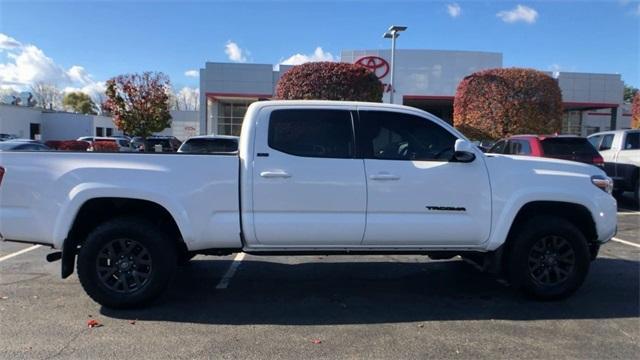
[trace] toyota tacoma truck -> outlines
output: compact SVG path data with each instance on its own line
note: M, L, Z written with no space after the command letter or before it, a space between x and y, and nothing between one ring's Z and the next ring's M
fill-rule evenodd
M423 254L439 260L459 255L488 271L503 274L514 287L542 300L569 296L582 284L601 244L613 237L617 229L616 202L611 195L612 182L602 170L590 165L562 160L503 155L485 155L454 128L429 113L414 108L389 104L325 101L265 101L252 104L246 112L237 153L211 154L141 154L135 153L3 152L0 158L0 232L4 240L48 245L58 250L48 255L48 261L60 259L63 279L76 271L86 294L105 307L119 308L139 306L152 302L166 288L177 266L196 254L221 255L243 252L254 255L357 254Z

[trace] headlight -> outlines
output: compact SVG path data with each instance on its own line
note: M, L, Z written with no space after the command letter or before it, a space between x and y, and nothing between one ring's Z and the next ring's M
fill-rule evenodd
M595 175L591 177L591 179L592 183L597 187L609 194L612 194L613 188L613 180L610 178L606 176L599 175Z

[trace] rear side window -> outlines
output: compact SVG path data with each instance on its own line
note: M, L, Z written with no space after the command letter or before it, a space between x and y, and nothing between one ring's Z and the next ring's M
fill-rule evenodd
M297 109L295 110L276 110L271 113L268 132L268 144L270 148L292 155L306 157L333 158L354 158L355 147L351 112L343 110Z
M556 138L548 138L541 140L542 148L546 156L580 155L598 155L598 153L588 140L583 138L566 138L558 137Z
M607 134L609 135L604 135L602 141L600 145L599 150L607 150L611 149L614 138L614 135L612 134Z
M508 143L508 150L504 153L508 154L521 155L527 155L531 154L531 148L529 142L525 140L510 140Z
M627 134L625 142L624 150L635 150L640 149L640 132L631 132Z
M602 136L592 136L594 137L589 137L588 140L593 146L593 147L597 149L599 145L600 139L601 141Z
M449 161L453 155L455 142L457 138L451 133L439 125L428 119L418 116L409 114L385 111L359 111L361 122L361 141L363 157L373 159L397 160L438 161Z

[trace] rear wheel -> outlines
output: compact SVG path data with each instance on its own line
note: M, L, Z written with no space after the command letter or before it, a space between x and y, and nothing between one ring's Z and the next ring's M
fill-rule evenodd
M510 281L517 288L534 297L547 300L564 298L575 292L585 280L590 264L590 257L587 242L583 234L571 223L561 218L542 216L529 220L522 228L519 234L513 239L507 259L507 269Z
M126 308L144 305L155 299L167 286L174 272L177 263L175 249L168 238L157 227L144 219L130 218L119 218L104 223L91 232L79 252L77 265L80 282L87 293L93 300L104 306L114 308Z

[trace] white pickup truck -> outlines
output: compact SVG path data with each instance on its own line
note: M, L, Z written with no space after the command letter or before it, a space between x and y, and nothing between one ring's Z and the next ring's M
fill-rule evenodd
M587 138L600 153L604 159L605 171L614 181L614 194L619 195L626 191L633 192L636 203L640 206L640 129L619 130L596 133Z
M106 307L130 307L149 303L165 289L177 265L195 254L224 255L241 251L256 255L331 254L423 254L440 259L459 255L491 271L503 273L513 286L542 299L566 297L580 287L601 244L613 237L617 229L616 202L611 195L612 181L596 166L561 160L502 155L486 155L445 122L416 108L384 104L323 101L266 101L252 104L246 113L237 154L147 154L127 153L7 152L0 154L0 232L4 240L49 245L62 251L49 254L48 261L62 259L62 277L72 274L76 257L78 277L87 294Z

